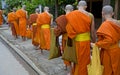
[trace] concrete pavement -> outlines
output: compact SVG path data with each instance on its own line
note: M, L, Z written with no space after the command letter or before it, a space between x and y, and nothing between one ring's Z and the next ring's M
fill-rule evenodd
M16 40L15 41L11 34L11 30L9 29L4 29L6 30L1 29L0 32L1 36L5 39L12 45L16 48L15 49L19 50L18 53L22 52L24 56L25 55L26 56L25 59L29 59L27 60L26 61L30 62L33 67L37 69L36 70L40 71L39 70L44 74L39 73L41 74L39 75L44 75L42 74L49 75L67 75L68 71L64 70L64 66L63 62L61 58L51 59L53 60L48 60L49 52L45 50L44 50L42 55L40 50L35 50L32 44L31 43L31 39L27 39L29 40L23 42L21 39L22 38L20 38ZM29 60L31 60L29 61L28 60Z
M8 49L9 48L6 48L0 41L0 50L1 48L0 53L0 61L1 59L0 64L0 75L30 75L25 69L16 59Z

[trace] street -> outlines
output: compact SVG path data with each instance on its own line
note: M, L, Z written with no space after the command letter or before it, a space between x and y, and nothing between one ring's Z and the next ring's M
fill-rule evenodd
M28 67L30 66L26 64L26 62L22 61L24 60L20 58L15 52L9 50L11 49L9 48L1 42L1 39L0 41L0 75L39 75L33 70L32 69L32 68Z
M0 36L2 40L5 40L1 42L3 43L7 43L9 46L10 47L14 49L10 50L10 52L14 52L15 57L17 54L18 58L19 56L23 58L39 75L65 75L70 71L68 70L63 70L65 69L63 61L61 58L60 56L60 58L56 58L54 59L48 60L49 55L49 51L43 50L43 54L42 55L40 50L35 50L34 47L31 42L31 39L27 39L27 40L23 42L20 37L18 39L14 40L13 36L11 34L11 29L6 26L8 25L5 25L1 27L0 32ZM32 71L28 68L30 67L24 67L26 71L27 70L29 74L30 75L37 75L32 69ZM22 60L22 63L21 63L23 67L23 64L23 60L20 57L19 61L20 63ZM5 44L4 48L6 46ZM4 53L3 55L5 55Z

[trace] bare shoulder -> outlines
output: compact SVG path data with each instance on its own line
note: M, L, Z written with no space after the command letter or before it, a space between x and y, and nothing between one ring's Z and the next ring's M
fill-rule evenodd
M120 20L118 20L114 19L113 21L119 26L120 26Z
M51 17L52 19L53 17L53 16L50 12L49 14Z
M88 15L92 18L94 18L94 15L92 13L88 12Z
M117 20L117 21L120 27L120 20Z
M120 20L112 19L113 20L109 20L112 22L119 27L120 27Z

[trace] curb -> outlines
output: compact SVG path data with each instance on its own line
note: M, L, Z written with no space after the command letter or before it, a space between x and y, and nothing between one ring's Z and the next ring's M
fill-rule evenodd
M25 61L26 62L36 71L39 75L48 75L46 74L39 69L27 56L21 51L13 45L6 39L5 39L3 35L0 34L0 38L5 42L6 42L6 44L10 46L13 50L21 56Z
M7 27L3 27L5 28L0 28L0 30L6 30L10 28Z

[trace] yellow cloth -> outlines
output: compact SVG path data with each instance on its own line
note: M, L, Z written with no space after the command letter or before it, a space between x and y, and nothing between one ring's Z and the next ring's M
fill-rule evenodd
M36 23L31 24L34 26L38 24Z
M75 41L86 41L90 40L90 32L87 32L85 33L78 34L75 38Z
M103 75L103 71L104 67L101 65L100 60L100 51L96 45L94 46L92 52L93 50L92 55L92 57L91 64L90 64L87 66L88 70L88 75Z
M50 50L49 59L57 58L61 56L61 53L58 42L56 41L56 37L54 33L54 28L51 28L51 35L50 42L51 40L50 45Z
M47 24L44 24L40 27L43 28L49 28L51 27Z

